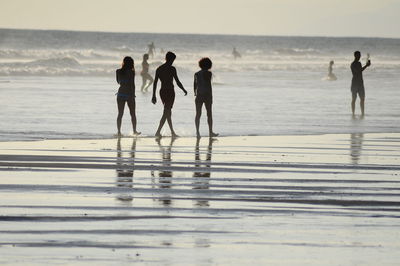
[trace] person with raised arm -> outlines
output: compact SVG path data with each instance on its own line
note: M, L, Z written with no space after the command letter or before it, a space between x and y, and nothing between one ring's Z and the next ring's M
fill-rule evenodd
M354 60L351 64L351 71L353 76L352 78L351 87L352 97L351 106L353 118L355 115L355 103L357 98L357 94L359 95L360 99L361 116L363 117L365 114L364 108L365 106L365 91L362 72L368 67L371 65L371 61L368 58L366 65L363 67L359 61L360 61L361 56L361 52L355 50L354 55Z

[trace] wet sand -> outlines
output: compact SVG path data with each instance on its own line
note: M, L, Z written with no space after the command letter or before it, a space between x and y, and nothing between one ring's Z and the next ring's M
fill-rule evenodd
M133 138L94 140L51 140L28 142L0 142L0 264L40 265L69 264L122 265L132 263L169 265L398 265L400 255L400 134L336 134L338 135L222 137L214 141L204 138L197 142L196 138L162 139L159 143L153 138Z

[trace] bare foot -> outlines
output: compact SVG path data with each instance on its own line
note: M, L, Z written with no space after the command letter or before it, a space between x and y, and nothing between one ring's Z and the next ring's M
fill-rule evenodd
M136 131L132 134L135 136L138 136L142 133L137 131Z
M179 134L178 136L175 132L171 134L171 137L174 138L178 138L179 136Z
M220 135L217 133L211 132L209 135L209 137L216 137Z
M155 135L156 138L161 138L162 136L158 131Z

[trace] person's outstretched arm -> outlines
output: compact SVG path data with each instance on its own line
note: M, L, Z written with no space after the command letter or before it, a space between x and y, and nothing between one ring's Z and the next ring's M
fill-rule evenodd
M155 77L153 85L153 90L152 103L155 104L156 104L157 100L156 99L156 93L157 85L159 77L158 75L158 71L156 71Z
M186 97L187 93L187 92L180 81L177 75L176 69L174 67L174 78L179 88L183 89L182 90L185 94Z

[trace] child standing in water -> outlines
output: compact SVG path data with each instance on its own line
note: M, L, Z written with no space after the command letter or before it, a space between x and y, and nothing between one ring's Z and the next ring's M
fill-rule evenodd
M198 139L200 136L199 127L203 104L204 104L207 112L209 131L209 137L215 137L219 135L213 132L212 105L212 88L211 84L212 74L209 70L211 69L212 65L212 61L208 58L202 58L199 62L199 66L201 70L194 74L194 90L196 110L195 122L196 128L196 132Z
M333 60L329 62L328 73L327 80L333 81L337 80L337 78L335 74L333 72L333 68L334 62Z

